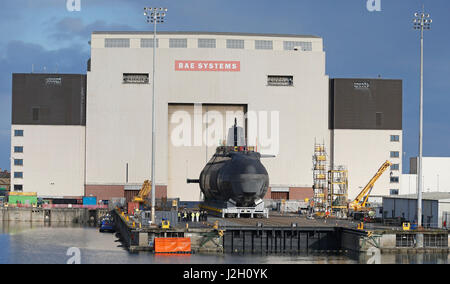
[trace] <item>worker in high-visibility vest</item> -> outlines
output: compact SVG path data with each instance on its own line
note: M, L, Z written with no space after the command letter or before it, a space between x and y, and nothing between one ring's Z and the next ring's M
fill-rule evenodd
M200 213L198 210L196 213L196 222L199 222Z
M181 212L178 212L177 217L178 215L178 222L181 222Z
M193 211L191 214L191 219L193 223L195 220L195 214Z
M184 211L183 221L186 222L188 221L188 216L186 211Z

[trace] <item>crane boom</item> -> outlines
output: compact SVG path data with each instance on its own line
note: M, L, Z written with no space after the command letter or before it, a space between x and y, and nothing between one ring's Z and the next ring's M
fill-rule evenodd
M365 208L366 204L367 201L371 191L375 183L379 178L392 164L391 162L387 160L382 165L377 172L372 178L358 195L353 201L349 203L349 209L357 210L363 208ZM360 202L363 201L362 203Z
M152 186L152 184L149 180L145 180L143 184L141 189L136 197L134 197L133 202L135 202L144 203L148 197L149 193L150 194Z

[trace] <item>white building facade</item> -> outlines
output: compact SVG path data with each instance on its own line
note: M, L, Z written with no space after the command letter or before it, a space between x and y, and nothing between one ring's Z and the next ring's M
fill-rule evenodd
M423 167L422 165L423 181L423 193L450 193L450 157L423 157L422 159ZM410 194L417 194L417 157L410 158L410 173L402 175L402 185L400 193L401 195Z

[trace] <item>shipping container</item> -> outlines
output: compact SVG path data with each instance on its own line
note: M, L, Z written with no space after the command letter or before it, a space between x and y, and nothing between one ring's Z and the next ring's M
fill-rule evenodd
M88 197L83 197L83 205L97 205L97 198L92 196Z
M10 204L29 205L37 205L37 196L27 195L9 195L8 202Z
M136 209L139 209L139 203L137 202L129 202L128 205L128 215L134 215Z
M190 238L155 238L154 248L156 253L190 253L191 251L191 242Z

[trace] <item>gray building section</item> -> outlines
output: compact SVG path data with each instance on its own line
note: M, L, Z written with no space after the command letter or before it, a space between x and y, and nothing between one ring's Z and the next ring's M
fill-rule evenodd
M403 218L407 222L412 222L417 221L417 199L412 197L411 198L405 197L383 197L383 218ZM438 221L439 215L439 200L423 199L422 212L422 224L426 227L438 227L439 225Z
M371 129L398 130L402 130L402 80L372 79L330 79L329 120L329 129Z
M78 74L32 74L13 74L12 87L12 124L21 125L86 125L86 75Z

